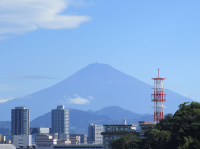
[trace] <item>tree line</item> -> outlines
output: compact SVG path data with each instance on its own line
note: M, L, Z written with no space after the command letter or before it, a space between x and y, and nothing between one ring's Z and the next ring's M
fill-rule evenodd
M143 138L139 135L132 134L128 134L123 136L118 139L114 140L110 143L110 147L113 149L200 149L200 103L196 102L186 103L187 102L184 103L179 105L179 109L176 111L174 115L173 114L169 114L165 115L164 119L160 120L152 129L146 132L145 133Z

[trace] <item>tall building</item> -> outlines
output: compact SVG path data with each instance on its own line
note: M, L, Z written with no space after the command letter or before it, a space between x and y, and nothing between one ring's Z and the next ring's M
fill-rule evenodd
M99 125L90 124L88 127L88 143L93 144L102 144L102 137L101 132L103 132L103 126Z
M11 114L11 132L12 136L15 135L29 135L29 109L26 109L26 107L15 107L15 109L12 109Z
M12 142L16 147L17 148L30 148L32 144L32 139L30 134L29 136L30 131L29 130L29 109L26 109L26 107L15 107L15 109L12 109L11 112L11 126Z
M66 109L64 109L64 105L59 105L58 104L57 109L53 109L51 113L52 119L52 130L51 128L52 133L58 133L58 139L61 140L65 140L69 139L69 111Z

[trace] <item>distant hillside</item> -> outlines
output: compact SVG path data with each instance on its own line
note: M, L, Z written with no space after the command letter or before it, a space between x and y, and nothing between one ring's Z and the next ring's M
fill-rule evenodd
M126 117L127 123L132 124L137 124L137 122L141 120L145 120L152 121L153 119L153 115L138 114L124 109L117 106L110 106L112 107L107 107L97 111L85 111L73 109L69 109L69 122L70 128L69 126L70 133L87 133L88 126L91 122L92 123L100 125L107 124L121 124L125 117ZM51 112L49 112L31 121L31 127L46 127L50 128L51 126ZM10 121L0 121L0 134L6 135L8 140L9 138L10 140L11 132L11 125Z
M10 116L10 110L17 106L26 106L31 112L31 120L43 114L48 112L52 109L56 108L57 105L64 104L66 108L74 109L87 110L91 110L95 111L102 108L109 106L119 106L132 112L143 114L153 114L153 104L151 101L152 86L145 83L135 78L125 74L108 65L95 63L88 66L79 71L70 77L53 86L50 87L24 97L25 98L16 99L9 101L5 103L0 103L0 114L1 120L9 120ZM166 89L167 96L167 100L165 104L166 108L164 113L172 113L176 111L179 104L191 100L172 91ZM153 75L148 77L154 77Z
M112 120L108 117L104 115L96 115L95 113L87 111L76 110L74 109L70 109L69 112L69 117L70 121L69 122L70 128L70 133L87 133L87 128L90 123L101 124L107 123L108 122L112 122ZM32 121L31 122L31 127L51 127L51 112L49 112L45 114L41 116L40 116Z
M12 129L11 128L11 122L9 121L0 121L0 128Z
M125 117L126 117L128 123L132 124L138 124L136 123L140 120L145 120L152 121L153 119L153 115L147 115L137 114L121 108L119 107L107 107L95 112L91 111L86 111L71 109L69 110L70 124L70 133L87 133L87 129L89 124L92 123L100 125L107 124L121 124ZM32 121L31 122L31 127L51 127L51 112L49 112L44 115L40 116Z
M95 112L94 113L98 115L105 115L114 120L122 120L126 118L128 120L132 120L132 121L136 120L137 121L141 116L141 114L139 114L123 109L118 106L109 106L111 107L107 107L102 109Z
M9 140L11 139L11 122L9 121L0 121L0 134L3 134L1 135L6 136L6 139Z

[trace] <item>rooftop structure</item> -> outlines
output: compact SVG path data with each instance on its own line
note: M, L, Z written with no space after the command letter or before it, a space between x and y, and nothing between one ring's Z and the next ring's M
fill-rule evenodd
M33 134L48 134L50 131L50 129L48 128L34 127L31 127L33 128L30 128L30 133Z
M70 141L71 139L71 138L76 136L80 136L80 144L87 144L87 134L70 134ZM72 142L72 144L73 144L73 143Z
M53 139L53 136L48 134L37 134L35 140L37 149L44 149L45 148L46 149L51 148L52 149L53 147L53 145L57 144L57 139Z
M80 136L74 135L70 135L70 138L71 144L80 144Z
M32 144L32 136L30 135L13 135L13 145L17 146L15 147L18 148L31 148Z
M31 127L33 128L30 128L30 133L32 136L32 143L35 144L35 136L38 134L49 134L50 133L50 129L48 128L35 127Z
M130 133L136 133L136 126L138 125L132 124L126 124L125 120L124 123L125 124L117 124L107 125L103 125L104 127L104 132L100 133L103 135L103 147L105 148L109 148L109 146L110 142L114 139L116 139L120 138L120 136Z
M141 121L137 122L139 123L139 131L141 136L144 136L144 132L145 132L152 129L155 124L153 121Z
M68 145L55 145L54 144L53 149L100 149L101 148L102 149L104 147L102 145L94 144L81 144L73 145L75 144L70 144Z

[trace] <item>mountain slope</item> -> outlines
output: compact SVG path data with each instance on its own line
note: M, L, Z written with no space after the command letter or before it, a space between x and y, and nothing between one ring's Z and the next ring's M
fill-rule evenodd
M126 118L128 120L135 120L137 121L141 116L141 114L139 114L123 109L117 106L109 106L111 107L106 107L102 109L95 112L95 114L100 115L105 115L114 120L121 121Z
M23 98L9 101L0 105L0 117L4 120L9 120L10 116L10 110L16 106L25 106L31 110L31 120L42 114L46 113L60 104L64 104L66 108L80 109L85 110L97 110L103 108L107 106L119 106L130 111L142 114L147 113L153 113L153 104L151 101L152 86L140 81L133 77L127 75L119 71L108 65L95 63L88 66L79 71L70 77L51 87L42 90L27 96ZM187 98L169 90L166 90L167 96L166 109L165 113L172 113L176 111L179 104L191 100ZM9 113L8 115L4 113Z
M6 139L9 140L11 139L11 122L9 121L0 121L0 134L3 134L1 135L6 136Z

